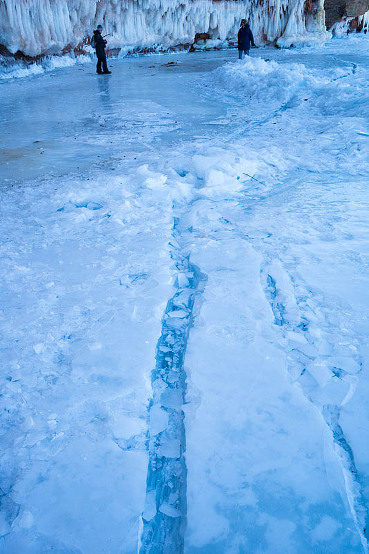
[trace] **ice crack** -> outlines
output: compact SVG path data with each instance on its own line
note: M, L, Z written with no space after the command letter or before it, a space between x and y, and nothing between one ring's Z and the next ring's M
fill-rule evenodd
M147 479L145 509L142 515L142 532L139 554L181 554L183 550L183 538L187 511L186 494L187 471L184 454L186 447L183 406L186 392L186 375L184 367L184 361L189 332L193 321L195 300L198 294L202 291L205 277L194 264L189 261L189 257L182 254L178 243L180 237L176 230L176 220L173 235L172 254L177 271L176 292L168 302L163 319L161 335L157 344L156 365L151 378L153 395L149 407L150 422L149 433L149 459Z
M275 265L283 288L289 288L295 299L295 305L288 304L283 294L277 285L277 278L272 276L273 271L265 263L261 270L261 278L263 282L265 295L269 302L274 316L274 324L280 327L284 337L290 343L288 347L290 362L289 373L300 385L305 397L315 406L319 409L325 424L330 430L335 451L343 473L347 499L350 509L351 515L361 541L363 552L368 553L367 529L368 515L368 508L359 474L355 462L354 454L340 424L340 406L314 400L308 387L304 384L303 377L308 370L322 387L332 376L349 384L350 388L340 405L344 405L351 394L352 386L356 386L356 376L351 374L361 371L360 365L352 359L348 367L350 372L334 366L330 369L325 365L325 361L314 346L314 340L310 333L308 319L301 314L298 304L298 300L293 293L293 285L280 265ZM315 367L318 371L314 372Z

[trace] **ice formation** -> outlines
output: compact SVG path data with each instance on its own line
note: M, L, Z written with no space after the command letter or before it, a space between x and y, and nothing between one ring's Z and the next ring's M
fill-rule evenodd
M362 30L366 33L368 32L369 28L369 11L368 11L363 15L358 17L358 23Z
M249 19L257 41L274 41L281 37L287 38L306 35L307 31L320 31L324 29L324 12L322 3L311 3L311 9L306 13L304 0L269 0L265 2L258 0L243 0L236 2L204 0L114 0L57 0L0 0L0 43L12 53L19 51L31 56L62 51L68 45L75 47L89 35L98 23L103 24L106 33L110 33L109 44L110 48L122 48L128 50L136 48L163 47L192 43L196 33L208 33L212 39L221 43L236 36L240 19L245 17Z

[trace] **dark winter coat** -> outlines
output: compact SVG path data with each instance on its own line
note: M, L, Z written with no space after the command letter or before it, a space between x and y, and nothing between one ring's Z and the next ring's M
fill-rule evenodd
M238 33L238 50L240 50L245 51L250 50L250 45L255 46L253 35L251 30L248 24L244 27L241 27Z
M103 38L98 30L95 30L94 33L95 46L96 50L96 54L98 58L105 58L105 52L106 40Z

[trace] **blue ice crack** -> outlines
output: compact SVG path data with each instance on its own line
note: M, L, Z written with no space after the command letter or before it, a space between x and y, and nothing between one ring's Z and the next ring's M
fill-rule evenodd
M187 470L184 456L186 447L183 405L185 401L186 387L186 375L184 367L184 360L190 328L193 323L195 300L202 291L206 278L195 265L190 262L189 256L181 256L180 234L177 230L179 219L175 217L173 229L173 239L170 243L172 256L177 271L176 290L172 298L168 301L162 321L162 332L157 344L155 368L152 372L151 379L153 395L149 405L150 424L149 431L149 460L147 477L145 510L142 515L142 533L139 554L183 554L187 507L186 497L187 479Z

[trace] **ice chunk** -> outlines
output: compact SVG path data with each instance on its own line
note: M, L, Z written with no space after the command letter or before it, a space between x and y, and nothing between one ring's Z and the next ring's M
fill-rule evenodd
M102 205L96 202L88 202L86 205L86 206L88 209L93 211L98 210L102 208Z
M156 490L152 490L147 492L145 502L145 508L143 514L144 519L148 521L152 519L156 514L157 513L156 504Z
M160 507L159 510L162 514L163 513L168 516L173 517L177 517L181 516L181 512L173 506L166 502L163 502Z
M159 455L168 458L180 458L181 452L181 447L179 439L175 439L170 441L166 442L159 447L158 450Z
M176 295L173 299L173 303L175 306L182 307L188 307L189 304L191 299L194 294L194 291L190 289L184 289Z
M166 388L162 393L160 398L162 405L166 407L177 408L182 405L183 401L183 397L181 391L177 389Z
M329 365L337 368L342 369L348 373L353 374L359 373L361 369L360 364L352 358L346 357L333 357L329 359Z
M166 429L168 425L169 414L159 405L153 405L150 411L150 433L152 436L156 435Z
M160 345L159 350L162 352L166 353L171 351L171 349L165 346L161 346Z
M187 324L186 323L183 319L174 317L169 317L168 319L167 317L166 324L169 325L167 326L176 329L180 329L178 328L183 327Z
M186 273L180 272L177 276L179 289L180 288L185 288L189 286L189 281L188 277Z
M315 361L309 364L308 364L307 368L309 372L315 379L320 386L324 387L329 381L333 376L332 372L329 369L324 361Z
M36 354L40 354L45 351L45 345L43 343L39 343L35 345L34 344L33 348L36 353Z
M184 309L180 309L178 310L173 310L167 313L167 316L171 318L178 318L182 319L188 317L188 311L182 310Z

